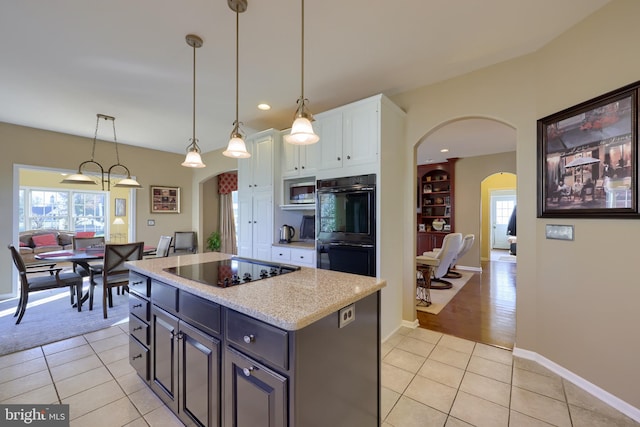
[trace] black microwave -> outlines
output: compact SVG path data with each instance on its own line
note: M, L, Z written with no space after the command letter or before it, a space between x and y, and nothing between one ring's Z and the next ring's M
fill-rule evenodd
M300 183L291 184L289 191L289 204L310 204L315 203L315 182L304 182Z

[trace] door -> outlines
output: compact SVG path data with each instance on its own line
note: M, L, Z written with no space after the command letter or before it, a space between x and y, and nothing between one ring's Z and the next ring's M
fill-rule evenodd
M225 421L224 425L238 427L283 427L287 425L287 379L284 377L231 348L226 348L225 353Z
M179 334L180 344L179 372L180 376L180 418L188 425L193 424L201 426L211 427L220 426L220 341L200 331L181 321Z
M507 231L507 226L512 212L516 204L516 196L514 190L497 190L491 192L491 226L492 230L491 237L491 249L509 249L509 245Z
M177 399L178 387L178 349L176 337L178 333L178 319L153 305L152 310L152 327L153 335L152 344L153 348L152 353L152 376L151 387L154 391L174 412L178 413L178 403Z

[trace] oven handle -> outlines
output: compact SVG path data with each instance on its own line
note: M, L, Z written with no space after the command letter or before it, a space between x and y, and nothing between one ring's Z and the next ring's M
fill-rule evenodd
M343 193L347 192L368 191L374 191L376 187L370 186L359 186L355 187L351 187L329 188L324 188L320 189L320 188L316 191L319 193Z
M374 245L372 244L353 243L347 242L332 242L328 244L330 245L328 246L344 246L349 247L368 248L374 248Z

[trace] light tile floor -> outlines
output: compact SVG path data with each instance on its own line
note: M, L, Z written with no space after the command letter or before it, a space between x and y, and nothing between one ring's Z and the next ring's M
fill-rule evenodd
M509 351L422 329L403 328L382 345L382 397L383 427L540 426L636 426L640 425L539 365L523 359L514 358ZM97 426L179 426L183 425L150 390L130 366L128 360L128 323L119 325L66 340L0 357L0 403L69 403L72 427Z
M583 427L640 426L638 423L538 364L524 359L513 357L510 351L420 328L403 328L382 345L382 403L383 427L438 427L485 426L489 427L512 426L566 426Z

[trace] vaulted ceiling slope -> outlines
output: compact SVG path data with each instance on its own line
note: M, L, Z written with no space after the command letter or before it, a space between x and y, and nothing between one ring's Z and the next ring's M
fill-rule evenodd
M93 138L96 112L116 116L119 142L183 154L191 133L192 107L192 50L184 40L190 32L204 38L204 46L197 51L197 135L205 152L226 146L235 114L235 15L224 0L109 0L4 1L0 9L0 121ZM396 94L533 52L607 3L609 0L321 0L307 0L305 6L305 91L312 113L324 111L377 93ZM300 90L300 2L288 0L249 0L248 10L240 16L240 118L248 131L273 127L281 130L290 126ZM255 108L262 101L274 107L266 113Z

